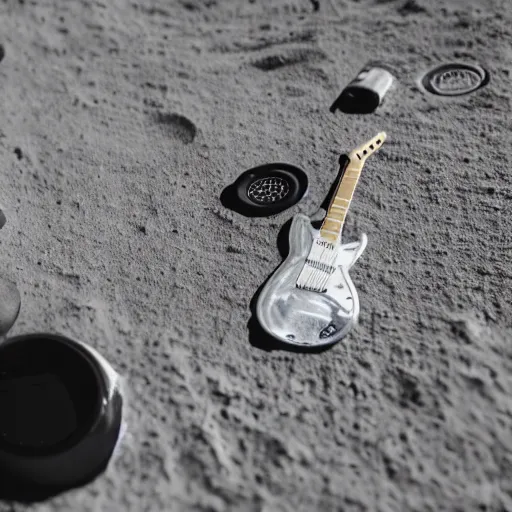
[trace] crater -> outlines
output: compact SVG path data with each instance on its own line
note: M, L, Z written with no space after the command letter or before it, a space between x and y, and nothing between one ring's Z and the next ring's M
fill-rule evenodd
M426 12L426 9L424 7L414 0L407 0L405 4L401 6L398 10L398 13L402 15L402 16L406 16L410 14L417 14Z
M307 93L302 89L298 87L292 86L286 86L285 90L285 94L290 97L301 97L306 95Z
M157 122L164 127L170 136L184 144L188 144L192 143L196 136L197 132L197 127L193 122L186 117L176 113L157 113L156 118Z
M489 82L489 73L484 69L479 66L462 63L449 63L436 67L425 74L421 81L421 83L428 92L441 96L457 96L471 93L484 86Z

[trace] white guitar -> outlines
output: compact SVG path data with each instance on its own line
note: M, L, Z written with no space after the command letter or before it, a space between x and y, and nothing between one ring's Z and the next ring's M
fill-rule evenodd
M357 321L359 310L358 296L348 272L365 249L368 239L364 233L358 242L341 244L342 228L362 169L367 158L376 151L386 139L386 134L381 132L371 140L349 153L349 162L338 185L320 229L314 229L309 218L302 214L296 215L291 224L289 236L289 255L264 286L257 300L256 315L264 331L285 344L315 347L336 343L346 335Z

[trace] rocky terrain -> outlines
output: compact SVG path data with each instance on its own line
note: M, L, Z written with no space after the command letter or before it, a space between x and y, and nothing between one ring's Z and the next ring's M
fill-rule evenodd
M0 502L0 511L180 511L512 512L512 216L511 131L512 3L505 0L153 0L4 0L0 5L0 41L5 56L0 63L0 203L8 221L0 232L0 272L17 283L22 301L20 315L9 335L49 330L80 339L100 351L126 381L125 433L106 472L88 485L37 503ZM338 157L383 129L389 140L365 167L348 216L343 239L356 240L363 231L370 238L366 251L351 272L361 303L360 325L341 343L317 355L268 350L250 336L251 299L281 260L276 241L281 228L295 213L314 214L336 176ZM246 218L221 206L220 192L247 168L275 160L295 164L308 172L310 193L298 205L272 218ZM396 82L375 114L361 115L328 112L332 102L368 61L378 59L395 69ZM425 92L418 84L423 72L450 60L478 63L490 71L489 85L469 95L445 99Z

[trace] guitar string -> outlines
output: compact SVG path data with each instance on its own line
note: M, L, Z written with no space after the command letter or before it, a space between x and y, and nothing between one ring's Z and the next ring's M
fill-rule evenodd
M297 280L297 285L318 291L325 291L329 279L332 273L321 268L317 268L306 262ZM315 240L314 245L307 259L318 264L327 264L331 269L336 258L336 254L334 250L329 250L326 258L326 249L324 245L318 255L318 246ZM364 146L369 146L372 150L371 154L376 151L381 144L380 140L375 142L371 141ZM336 198L343 181L343 178L337 186L332 200L327 211L329 212ZM348 200L348 206L350 205L354 191L361 173L361 169L354 178L355 182L351 196ZM342 221L338 237L341 235L341 231L344 223ZM364 147L359 147L356 151L363 151ZM378 147L373 151L373 143ZM349 209L346 207L345 212Z

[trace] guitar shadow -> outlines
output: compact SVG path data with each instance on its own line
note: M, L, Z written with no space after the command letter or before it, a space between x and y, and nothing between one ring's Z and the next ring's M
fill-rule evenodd
M261 326L258 320L256 312L256 306L259 295L272 275L277 271L278 266L259 287L251 300L250 305L251 316L248 322L247 326L249 333L249 343L254 347L268 352L276 350L281 350L296 353L322 353L332 348L332 345L322 346L302 346L286 344L270 336ZM277 242L277 247L281 257L284 261L289 251L289 233L291 225L293 219L289 219L282 227L278 233ZM349 160L347 155L342 155L339 160L340 168L338 175L322 203L320 207L321 210L327 210L331 199L336 191L336 185L343 175ZM316 220L311 223L317 230L321 226L322 220Z

